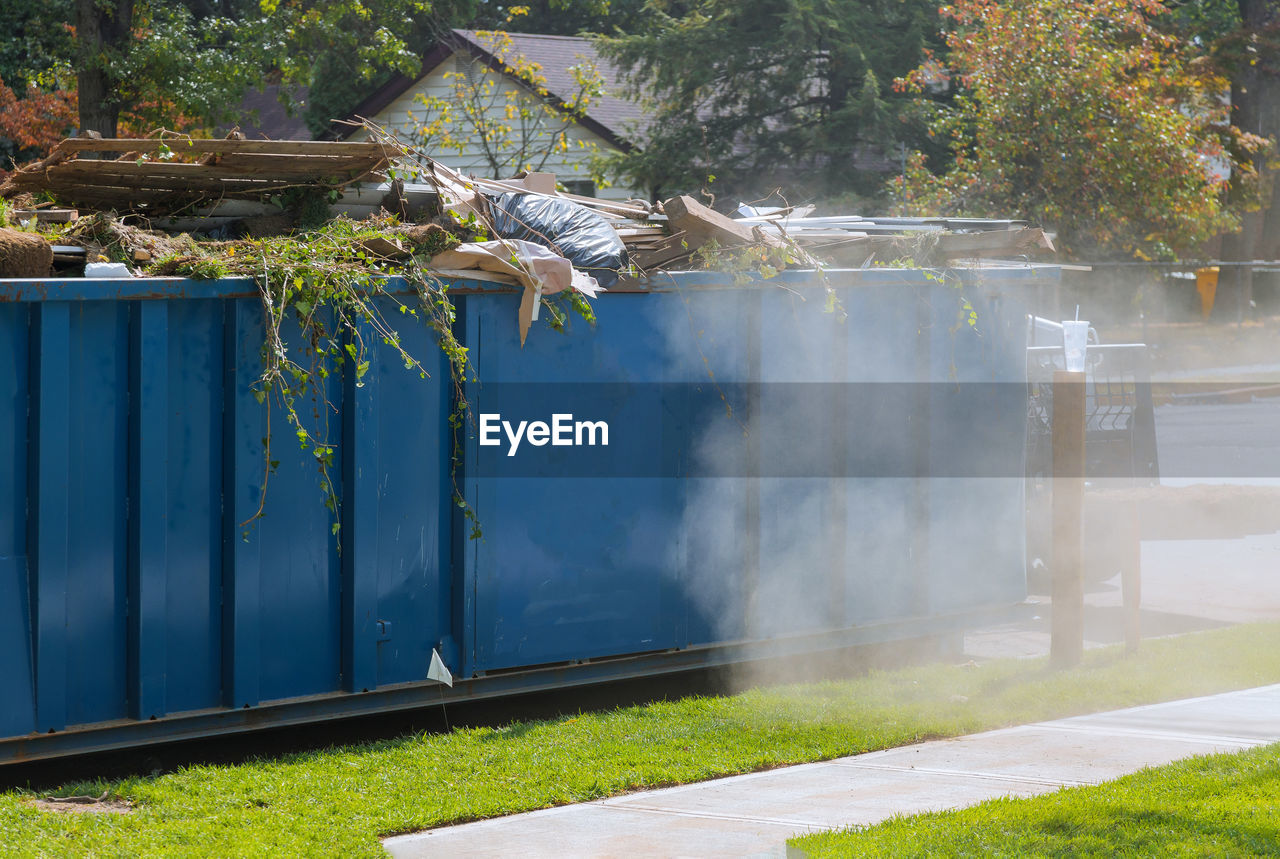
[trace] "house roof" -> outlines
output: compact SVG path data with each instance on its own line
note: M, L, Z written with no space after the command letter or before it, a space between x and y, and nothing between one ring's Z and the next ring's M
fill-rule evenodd
M216 129L221 136L236 124L247 139L298 140L312 140L312 134L306 123L300 115L291 115L280 100L281 84L270 83L247 91L234 112L233 121ZM290 94L295 102L304 104L308 94L308 87L294 87Z
M591 40L577 37L508 33L512 45L507 55L523 57L525 61L539 65L548 93L562 103L571 101L579 89L570 68L585 61L594 63L605 83L606 92L592 102L579 122L619 148L631 149L632 126L642 127L647 117L639 104L618 94L622 91L621 77L616 66L598 54ZM484 31L453 29L450 36L424 55L421 73L415 79L398 74L354 108L352 118L373 116L385 108L453 54L465 49L495 70L508 74L513 73L491 49L492 43L481 36ZM355 130L350 126L340 126L334 130L334 136L345 137Z

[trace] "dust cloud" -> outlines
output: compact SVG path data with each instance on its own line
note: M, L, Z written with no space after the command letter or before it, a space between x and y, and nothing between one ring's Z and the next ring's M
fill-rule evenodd
M679 535L670 543L670 562L695 608L687 621L688 645L742 643L741 684L798 680L859 667L849 659L852 646L924 640L942 646L933 653L959 660L1046 654L1049 646L1052 475L1028 481L1039 441L1027 439L1027 313L1052 319L1088 318L1102 344L1146 343L1138 373L1125 379L1124 395L1149 407L1137 420L1154 420L1154 471L1134 462L1134 410L1107 410L1115 352L1091 350L1083 559L1086 646L1116 643L1125 637L1121 574L1127 564L1140 572L1142 635L1150 637L1280 617L1280 314L1280 291L1255 278L1258 320L1245 325L1201 320L1194 282L1135 270L1098 270L1020 286L978 274L962 283L883 271L837 290L834 311L821 282L741 290L688 289L665 329L670 378L698 387L713 404L694 435ZM977 308L976 326L955 323L963 299Z

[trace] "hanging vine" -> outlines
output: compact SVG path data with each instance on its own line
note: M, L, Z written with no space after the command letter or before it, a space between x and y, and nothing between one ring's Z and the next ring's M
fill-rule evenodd
M430 258L461 243L457 233L468 239L481 227L456 227L451 231L436 225L402 225L394 218L385 216L358 222L339 217L314 230L291 236L219 243L189 243L154 264L153 273L193 277L251 276L257 285L263 310L264 337L260 352L263 369L250 388L259 403L267 406L263 450L264 472L258 507L240 526L244 537L265 511L270 480L280 464L275 454L283 428L271 423L283 417L290 439L315 461L325 507L333 514L332 532L341 536L340 496L333 472L336 444L330 423L339 411L329 392L330 379L348 372L362 388L376 348L425 379L430 375L421 356L412 354L404 345L396 328L407 319L430 326L449 370L453 406L448 421L453 437L450 456L453 499L471 525L471 537L481 536L478 520L457 485L463 430L470 416L464 386L471 371L466 348L452 330L457 317L447 283L429 271ZM410 299L387 288L399 276L411 288Z

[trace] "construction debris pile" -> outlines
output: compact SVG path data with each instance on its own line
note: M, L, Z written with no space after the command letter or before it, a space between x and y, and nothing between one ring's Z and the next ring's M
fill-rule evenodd
M366 142L199 140L175 136L146 139L64 139L46 159L12 173L0 188L20 226L56 230L52 255L32 253L27 240L0 241L0 277L47 277L49 261L65 270L103 259L130 267L123 273L158 275L185 271L175 260L207 253L215 244L296 233L305 240L306 230L335 216L366 224L382 235L361 238L359 258L375 265L427 253L427 266L441 274L485 278L525 286L522 335L545 294L569 288L592 296L601 288L644 290L651 272L716 266L727 254L749 249L768 267L865 267L877 264L945 265L956 259L1021 258L1054 248L1043 231L1015 221L922 218L814 217L814 207L761 209L742 206L733 218L684 195L653 204L640 200L610 201L560 192L552 174L527 174L508 181L466 177L372 130ZM414 224L435 228L435 245L411 234ZM94 212L90 225L75 223L84 209ZM10 244L23 250L13 260L4 256Z
M63 204L107 211L153 213L173 213L204 203L230 199L256 199L297 187L335 187L381 177L398 154L377 142L252 141L242 139L210 140L172 137L147 139L72 138L61 141L45 159L15 172L0 188L0 197L47 192Z

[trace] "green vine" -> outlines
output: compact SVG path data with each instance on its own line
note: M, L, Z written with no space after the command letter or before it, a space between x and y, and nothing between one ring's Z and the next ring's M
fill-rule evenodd
M272 413L282 414L292 439L315 460L325 507L333 514L332 533L340 538L340 500L332 471L336 446L330 422L338 412L328 393L328 380L345 372L354 374L355 386L362 387L371 364L371 348L380 344L422 378L430 376L421 359L405 349L397 330L397 315L429 325L449 366L453 408L447 420L454 435L451 457L453 499L471 525L471 537L481 537L479 522L455 481L461 461L461 433L470 416L463 386L471 372L466 348L453 332L457 312L448 294L448 284L428 271L430 257L460 244L458 237L437 225L402 225L390 216L359 222L339 217L321 227L295 235L233 242L188 244L157 261L152 272L199 278L249 276L257 283L264 314L264 340L261 348L262 372L250 387L258 403L269 405L263 442L264 472L258 507L240 526L244 537L264 512L270 480L280 462L273 454L280 428L271 426ZM406 301L386 289L391 276L400 276L412 287L416 298ZM301 347L291 347L290 325L301 331Z
M334 515L332 530L336 537L340 531L339 502L332 474L334 447L328 421L337 413L327 394L327 378L345 369L354 374L356 387L362 387L370 366L370 337L379 340L403 361L405 368L429 376L421 362L404 349L397 330L374 303L384 296L402 313L417 318L419 308L406 305L386 291L384 275L395 273L393 267L372 255L359 240L371 238L360 225L342 219L297 238L272 238L250 243L241 255L246 274L252 272L258 285L264 311L265 337L261 352L263 372L251 387L257 401L278 406L302 451L312 454L319 472L325 505ZM279 463L271 455L274 438L269 409L264 444L265 473L258 509L240 527L246 528L263 514L269 480ZM291 354L283 330L291 316L301 332L304 345L301 355ZM447 313L430 313L437 332L452 324L451 304ZM440 303L422 302L427 309L440 310ZM465 350L450 357L465 362Z
M840 323L847 319L847 313L835 289L827 279L825 266L788 236L783 236L780 245L771 245L762 242L744 247L724 249L713 239L700 246L693 254L695 260L705 269L728 274L735 285L743 286L758 278L768 282L790 266L803 265L811 268L817 275L824 288L825 295L824 312L834 315Z
M282 415L291 438L315 461L325 506L333 515L332 533L340 539L340 500L332 473L337 441L329 423L339 412L328 396L328 379L352 372L359 388L370 369L372 347L380 344L424 379L429 375L421 360L404 348L396 326L408 320L431 327L449 368L452 406L447 422L453 434L450 462L453 502L459 507L475 540L482 536L480 522L457 484L466 427L472 418L464 384L475 380L466 348L453 333L457 314L446 282L430 271L431 258L466 241L487 240L493 232L488 222L472 213L456 221L444 215L424 224L404 224L386 213L358 222L342 216L290 235L228 241L196 240L191 234L167 235L130 224L108 213L96 213L71 224L28 226L52 242L80 244L90 259L122 261L141 274L208 279L251 277L257 285L264 313L263 370L250 389L259 403L268 405L263 446L264 473L258 507L240 526L244 538L264 512L269 483L280 462L273 454L281 427L271 426L272 414ZM552 329L566 331L572 314L594 325L595 315L584 295L568 290L544 299ZM328 192L304 189L279 200L283 208L314 223L330 200ZM391 277L403 278L415 295L407 301L386 289ZM0 218L11 217L11 203L0 200ZM291 325L302 333L301 344L292 347Z

